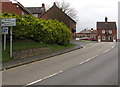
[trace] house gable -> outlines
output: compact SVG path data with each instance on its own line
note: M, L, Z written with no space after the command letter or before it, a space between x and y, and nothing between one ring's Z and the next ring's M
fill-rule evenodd
M41 17L41 19L43 19L47 20L52 19L52 20L56 19L60 22L61 22L65 23L68 28L72 29L76 29L76 22L72 19L60 9L57 7L55 3L54 4L47 12L45 12Z

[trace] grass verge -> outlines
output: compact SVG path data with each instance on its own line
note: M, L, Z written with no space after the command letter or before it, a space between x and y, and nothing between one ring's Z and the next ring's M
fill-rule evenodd
M75 46L75 44L70 43L66 46L62 46L57 44L47 44L38 42L31 40L20 40L22 41L18 40L20 41L14 41L13 44L13 51L18 50L27 49L36 48L47 47L51 49L52 51L56 51L65 49L70 48ZM3 49L2 52L2 62L5 63L3 62L7 62L13 59L8 56L10 56L9 53L9 45L8 43L5 52Z

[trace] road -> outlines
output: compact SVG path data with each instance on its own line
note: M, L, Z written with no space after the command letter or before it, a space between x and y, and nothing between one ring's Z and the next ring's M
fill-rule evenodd
M74 84L72 85L82 84L88 85L86 84L117 84L117 74L118 70L117 59L118 58L117 49L116 43L106 43L102 42L104 43L93 43L88 45L81 49L67 53L47 59L29 64L15 68L2 72L3 80L3 85L31 85L36 84L50 84L54 85L55 84L59 84L63 85L65 84L69 85Z
M76 66L65 71L61 73L60 74L47 79L39 82L33 85L118 85L118 54L117 45L115 48L108 52L99 56L98 56L90 61L85 63L81 65Z

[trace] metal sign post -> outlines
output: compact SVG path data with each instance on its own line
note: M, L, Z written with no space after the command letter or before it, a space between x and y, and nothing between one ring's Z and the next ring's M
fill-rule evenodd
M4 34L4 50L6 50L6 34Z
M3 27L2 32L3 35L4 33L4 50L6 50L6 34L8 34L8 27Z
M10 57L12 57L12 26L16 26L16 18L9 18L7 19L2 19L1 22L1 26L11 26L10 31ZM4 47L5 45L4 50L6 47L6 34L4 37Z
M10 57L12 57L12 26L10 29Z

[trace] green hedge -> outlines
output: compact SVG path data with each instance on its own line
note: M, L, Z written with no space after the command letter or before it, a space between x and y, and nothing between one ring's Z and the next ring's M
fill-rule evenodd
M56 43L62 45L66 45L70 42L71 36L71 34L70 29L67 28L65 24L60 22L56 20L48 20L48 21L40 19L37 19L33 16L29 15L19 16L15 14L11 14L6 12L3 15L2 13L2 18L16 18L17 20L16 25L17 26L13 27L13 39L15 40L19 40L30 39L35 40L40 42L49 43Z

